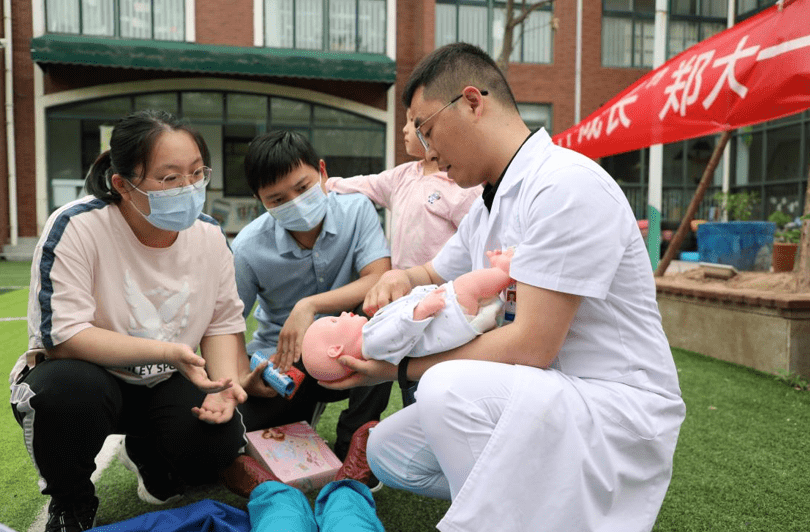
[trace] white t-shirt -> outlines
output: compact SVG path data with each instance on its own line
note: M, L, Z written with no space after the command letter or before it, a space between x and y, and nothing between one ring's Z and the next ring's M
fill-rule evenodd
M29 346L11 373L13 381L26 362L33 366L36 355L45 353L45 349L60 344L86 328L97 327L128 335L186 344L195 351L203 337L244 332L243 306L237 294L232 257L223 232L212 218L202 214L190 228L179 232L177 240L167 248L148 248L137 239L116 205L88 196L63 206L50 216L35 250L32 266L28 313ZM169 377L177 369L165 363L124 368L110 368L111 372L126 381L139 384L152 385Z

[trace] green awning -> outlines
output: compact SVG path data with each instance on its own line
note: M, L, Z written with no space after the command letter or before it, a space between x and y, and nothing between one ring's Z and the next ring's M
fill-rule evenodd
M362 53L345 53L290 49L227 46L184 42L122 39L68 35L49 34L31 39L31 52L33 61L40 64L55 63L154 70L262 76L308 78L374 82L392 85L396 78L396 63L385 55Z

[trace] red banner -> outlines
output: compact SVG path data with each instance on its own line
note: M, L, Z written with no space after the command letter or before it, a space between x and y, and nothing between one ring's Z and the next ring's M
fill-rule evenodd
M810 108L810 0L786 0L781 8L776 5L686 50L644 76L577 125L553 137L554 142L595 158L706 135L778 118Z

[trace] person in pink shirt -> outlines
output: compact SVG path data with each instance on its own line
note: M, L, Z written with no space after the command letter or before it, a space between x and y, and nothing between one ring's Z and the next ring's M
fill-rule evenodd
M455 232L461 220L484 189L480 185L466 190L458 186L444 172L440 172L435 160L424 161L425 152L416 135L411 110L407 109L407 121L403 129L406 152L419 160L405 163L375 175L365 175L348 178L329 178L326 184L327 190L342 193L361 193L377 204L391 210L393 218L391 241L393 269L403 269L429 262Z

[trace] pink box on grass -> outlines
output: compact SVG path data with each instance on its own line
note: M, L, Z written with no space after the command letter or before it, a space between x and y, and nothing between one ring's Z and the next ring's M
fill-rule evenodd
M342 464L327 444L306 421L247 433L248 442L247 453L260 462L283 482L305 492L319 489L334 479L335 475Z

